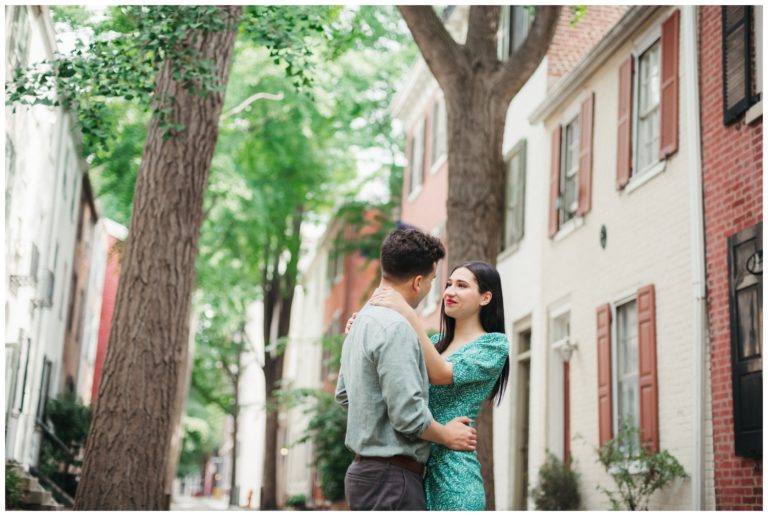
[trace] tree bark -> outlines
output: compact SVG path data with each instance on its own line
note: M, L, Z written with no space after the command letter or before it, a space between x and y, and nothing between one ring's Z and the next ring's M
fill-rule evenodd
M218 132L218 122L223 102L223 92L210 92L204 97L189 94L171 75L171 63L166 62L158 73L155 92L159 97L173 95L171 123L185 125L185 130L166 140L156 117L150 125L136 185L131 231L126 247L103 375L96 403L75 503L75 510L163 510L164 481L173 426L173 409L188 343L189 316L204 192ZM220 8L231 23L227 30L202 34L188 43L215 64L221 86L226 84L235 36L234 29L242 9L239 5Z
M505 63L496 58L496 36L500 8L491 6L471 6L466 45L454 41L430 6L398 6L428 66L444 93L446 101L448 136L448 188L446 232L449 268L468 260L482 260L495 265L499 246L499 230L502 226L505 178L502 150L504 128L509 103L534 72L546 53L552 39L560 13L560 6L539 6L525 42ZM491 403L485 403L478 417L478 455L485 486L487 510L495 510L495 496L493 466L493 413Z
M303 220L304 206L300 204L296 209L291 222L291 233L288 239L288 249L290 256L283 275L279 275L279 263L275 260L270 281L265 278L265 291L265 304L269 300L271 306L264 306L264 334L265 344L271 341L273 322L276 326L276 340L289 336L290 318L295 289L300 246L300 231ZM271 353L265 353L265 376L267 408L264 471L262 485L262 495L260 507L263 511L277 509L277 446L279 427L279 413L274 392L283 376L284 350L276 349Z

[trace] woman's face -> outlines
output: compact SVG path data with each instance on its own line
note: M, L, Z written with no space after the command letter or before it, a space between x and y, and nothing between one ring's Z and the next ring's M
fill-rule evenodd
M447 281L446 288L443 297L445 304L445 314L455 319L462 319L479 314L481 308L489 302L491 298L491 292L480 293L478 284L475 276L468 268L460 267L455 270Z

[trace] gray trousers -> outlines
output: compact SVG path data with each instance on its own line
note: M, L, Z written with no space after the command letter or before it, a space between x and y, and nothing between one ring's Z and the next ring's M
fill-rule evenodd
M351 510L426 510L426 501L423 480L417 473L391 464L375 461L353 461L346 472L345 481L345 494Z

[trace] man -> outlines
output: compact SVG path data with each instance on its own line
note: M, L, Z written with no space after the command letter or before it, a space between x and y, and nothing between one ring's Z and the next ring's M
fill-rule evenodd
M348 410L346 446L356 454L355 460L348 468L345 479L346 498L352 510L426 510L423 480L431 441L456 450L473 451L476 445L476 430L467 426L471 419L464 417L456 418L444 426L433 420L428 408L428 376L417 335L404 317L385 307L366 305L358 314L343 346L340 371L336 391L336 401ZM382 243L380 260L382 272L380 287L390 287L400 293L411 306L416 307L431 289L437 262L445 256L445 249L439 239L412 228L393 230Z

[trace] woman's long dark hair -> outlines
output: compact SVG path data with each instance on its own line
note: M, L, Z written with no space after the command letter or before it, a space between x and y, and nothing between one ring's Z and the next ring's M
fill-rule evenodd
M457 266L452 270L451 274L458 268L465 268L472 272L476 279L481 294L490 291L492 295L491 301L486 305L481 307L479 316L482 327L487 332L505 333L504 309L500 276L497 270L488 263L480 261L470 261ZM456 322L454 318L446 315L445 310L445 301L443 297L441 308L441 322L440 327L441 337L436 346L437 351L442 354L454 339ZM510 365L509 356L507 356L501 373L488 399L496 398L497 405L500 405L507 383Z

